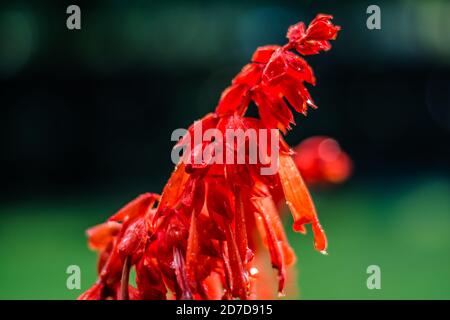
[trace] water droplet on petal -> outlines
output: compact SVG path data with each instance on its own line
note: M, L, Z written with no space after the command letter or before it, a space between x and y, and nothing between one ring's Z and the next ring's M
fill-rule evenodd
M249 272L250 272L250 275L253 276L257 275L259 272L259 271L256 267L252 267Z

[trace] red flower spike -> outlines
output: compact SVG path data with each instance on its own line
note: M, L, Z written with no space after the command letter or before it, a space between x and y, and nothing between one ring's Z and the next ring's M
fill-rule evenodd
M288 32L289 43L283 46L270 45L258 48L253 55L250 63L244 66L224 91L215 110L190 126L186 135L174 147L183 149L183 155L160 195L149 193L139 196L116 213L105 223L88 230L89 246L99 252L98 281L78 299L234 299L248 299L272 295L261 279L270 274L261 263L260 250L268 250L272 266L278 271L278 292L282 294L288 276L287 267L295 262L295 256L288 242L273 197L284 199L288 204L294 218L294 230L304 232L304 225L310 223L314 234L316 248L321 251L326 250L326 238L318 220L312 200L292 157L292 153L277 129L285 133L295 124L292 109L306 115L308 106L316 108L304 83L315 85L316 81L312 69L301 56L330 49L329 41L335 38L339 27L330 24L331 16L318 15L306 29L302 23L292 26ZM276 141L278 146L264 144L259 138L252 141L251 134L242 141L227 134L228 130L246 132L251 129L257 132L264 128L268 141ZM224 138L207 141L196 141L195 134L199 130L203 131L214 128ZM260 115L259 119L244 116L251 101L255 103ZM256 143L256 151L261 161L256 163L248 161L252 155L245 146ZM136 288L129 285L129 275L133 268L136 274ZM264 175L262 169L275 168L271 174ZM211 161L223 157L223 161Z
M225 90L215 111L220 115L234 113L243 114L251 101L255 102L259 109L259 113L269 127L281 129L284 133L289 127L291 118L288 114L281 122L270 109L277 110L276 106L270 108L271 103L285 98L296 111L306 115L308 105L317 108L303 83L306 82L315 86L316 80L312 70L306 61L290 50L294 49L301 55L317 54L321 51L328 51L331 47L330 40L334 40L341 27L331 24L332 15L318 15L311 23L306 30L302 22L290 27L287 34L290 43L282 47L273 45L259 47L253 55L251 64L245 66L239 74L232 80L232 85ZM263 91L267 101L272 101L269 105L263 102L261 96L257 91Z

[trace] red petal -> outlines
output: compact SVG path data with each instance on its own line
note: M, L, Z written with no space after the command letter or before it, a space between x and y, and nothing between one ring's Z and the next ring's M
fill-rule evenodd
M120 232L121 226L119 223L111 221L106 222L90 228L86 231L88 238L88 244L91 249L100 251L105 250L108 245L112 242L114 237Z
M102 283L97 283L95 284L85 292L78 297L77 300L100 300L104 298L102 296L103 294L104 285Z
M139 219L131 224L125 231L118 244L118 249L120 253L123 257L132 256L134 261L143 254L144 247L148 238L148 231L146 227L146 221L143 219Z
M199 237L197 229L197 213L193 212L191 216L191 220L190 224L189 235L186 252L186 272L190 279L196 279L196 263L198 260L198 256L200 245L199 241Z
M305 26L303 22L300 22L296 24L291 26L290 26L286 35L290 42L296 42L302 39L305 35Z
M136 266L136 283L140 294L142 299L151 300L165 300L167 291L157 264L154 258L150 258L148 259L142 259Z
M164 215L165 211L171 208L173 208L180 197L190 176L185 170L185 164L181 161L176 167L164 188L161 196L157 211L154 216L153 221L154 225L160 217Z
M307 41L296 45L296 50L300 53L304 55L312 55L320 53L322 51L327 51L331 49L331 44L327 41Z
M188 129L188 133L182 138L178 141L174 148L180 147L186 144L193 146L195 142L194 141L194 132L200 131L204 131L215 127L219 119L218 120L217 114L213 113L210 113L205 116L199 120L195 121Z
M267 83L271 85L275 85L281 81L283 77L286 73L288 67L284 58L283 52L279 48L272 56L263 71L262 80Z
M308 90L307 90L305 86L301 85L299 87L299 91L302 97L302 98L307 104L308 105L313 108L316 109L318 108L314 103L310 95Z
M290 129L290 124L294 124L294 119L292 113L283 99L279 97L273 98L266 96L263 92L266 90L258 90L253 92L253 98L255 102L258 107L259 114L262 121L270 128L276 128L280 129L284 133L286 133L286 129Z
M243 67L241 71L236 75L232 82L232 84L243 84L251 88L252 87L257 84L260 80L262 72L262 69L260 65L254 63L250 63Z
M339 26L335 26L329 21L333 18L331 15L327 15L319 14L310 24L306 32L308 39L321 40L333 40L335 39L340 28Z
M124 221L135 217L141 215L145 215L150 208L153 207L154 203L160 199L159 195L152 193L146 193L139 196L130 202L116 213L116 214L109 218L110 221Z
M297 84L292 81L286 80L281 90L284 96L292 107L298 112L303 114L306 115L307 109L307 104L299 90L299 87L303 85Z
M237 190L235 194L235 227L236 239L241 260L244 266L246 265L249 259L249 253L247 233L246 226L245 215L242 198L241 197L241 190Z
M206 200L208 212L211 214L217 214L221 216L225 217L229 219L233 219L234 205L234 198L226 184L226 181L223 179L211 179L208 183L207 193Z
M258 217L256 217L257 221L261 221L263 226L262 230L266 230L262 234L264 237L265 242L269 249L270 256L272 267L278 270L279 281L278 290L280 293L284 290L286 271L284 259L280 243L273 228L273 213L270 212L271 208L266 205L268 204L259 199L255 200L255 204L257 211Z
M129 285L128 289L129 293L129 300L142 300L142 296L140 295L139 290L130 285Z
M233 84L223 91L218 105L216 108L216 112L220 115L228 114L247 107L249 101L248 97L248 93L249 87L243 84Z
M288 266L292 265L296 259L295 254L289 243L286 235L284 229L284 227L280 218L280 214L272 197L264 197L259 200L262 208L263 217L272 228L277 240L279 241L282 250L284 262Z
M226 226L227 248L231 271L232 281L233 286L232 291L233 296L238 297L243 300L247 300L248 290L248 277L247 273L244 268L242 261L240 257L239 251L233 232L232 232L230 224L227 224Z
M290 75L298 81L305 81L311 84L315 85L316 80L313 73L312 69L306 61L297 55L291 52L286 52L284 55L287 63L289 67L288 72Z
M333 17L329 15L318 15L310 24L304 35L301 37L293 37L292 41L294 44L297 51L302 54L305 55L317 54L321 51L327 51L332 47L328 40L334 40L336 36L341 27L333 25L330 21Z
M173 249L173 268L174 266L177 282L177 283L181 292L179 293L181 294L179 298L182 300L192 300L193 296L191 291L186 273L185 262L180 250L176 246Z
M252 62L257 63L261 63L265 64L268 63L272 55L280 46L276 45L268 45L266 46L258 47L254 53L252 57Z
M318 220L315 208L310 195L291 156L289 155L280 154L279 161L279 175L286 201L294 218L294 230L298 232L305 232L304 224L308 223L312 223L316 249L320 251L325 251L327 246L326 236Z

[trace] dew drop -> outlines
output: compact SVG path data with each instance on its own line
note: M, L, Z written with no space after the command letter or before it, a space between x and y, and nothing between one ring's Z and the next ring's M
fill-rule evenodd
M257 275L259 272L259 271L256 267L252 267L249 272L250 272L250 275L253 276Z

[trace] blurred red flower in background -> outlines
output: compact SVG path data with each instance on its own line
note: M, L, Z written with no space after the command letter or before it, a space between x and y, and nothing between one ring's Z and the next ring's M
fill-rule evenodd
M193 146L182 157L163 190L161 196L149 193L139 196L114 215L105 223L88 230L89 246L99 252L98 279L96 283L78 299L228 299L234 298L247 299L264 297L264 286L259 277L266 272L255 257L264 246L268 249L272 267L278 270L278 292L283 293L286 277L286 266L294 264L295 256L287 240L273 196L279 193L289 206L294 219L294 231L306 233L305 224L311 224L316 249L324 253L327 246L325 234L319 222L311 197L292 157L293 153L278 133L278 129L285 133L293 122L293 115L288 106L306 115L307 106L315 107L304 83L316 84L312 69L298 54L307 55L330 49L329 40L334 39L339 28L330 23L331 16L318 15L306 30L301 22L288 30L289 43L283 46L267 46L256 49L250 64L246 65L223 93L215 110L192 125L176 147L187 145ZM270 175L262 175L260 169L274 163L216 163L209 161L217 155L213 146L219 143L223 150L235 150L235 140L227 137L222 141L191 141L192 134L200 125L202 130L215 129L222 133L228 129L244 131L248 129L274 131L278 149L262 148L259 140L257 146L264 159L272 161L271 154L277 154L277 171ZM260 119L246 117L245 114L251 100L257 105ZM136 288L129 285L130 268L136 270ZM200 161L190 161L205 154L210 155ZM235 151L232 155L234 160L239 156ZM251 155L245 153L246 160Z
M353 166L351 158L341 148L336 140L326 136L315 136L304 140L294 149L295 153L294 160L303 178L308 185L328 185L341 183L347 180L350 176L352 172Z

